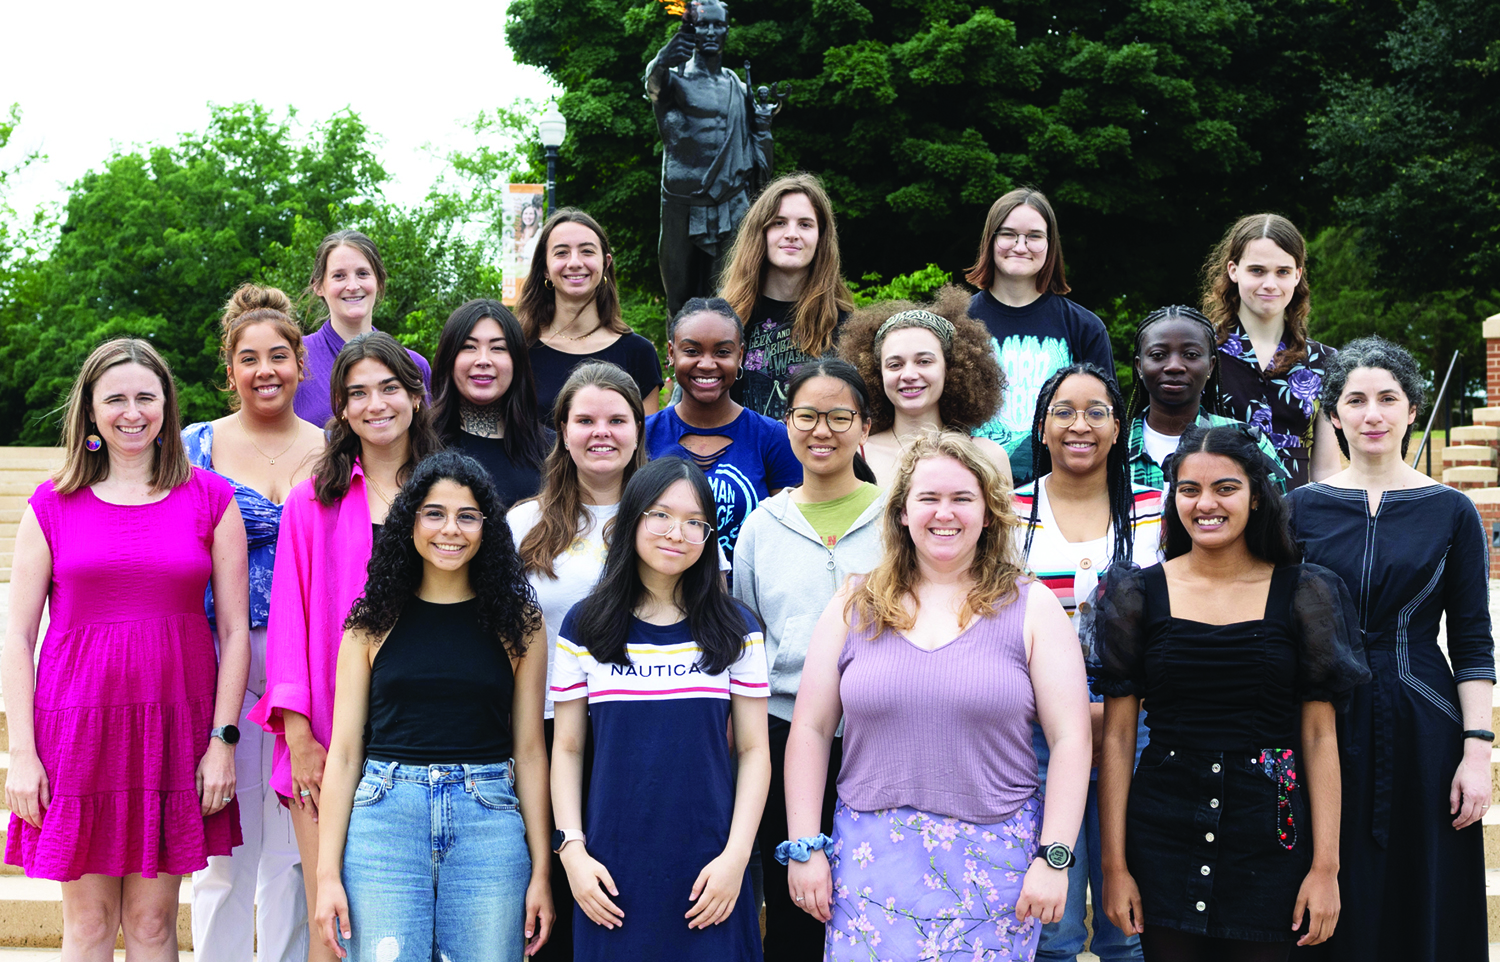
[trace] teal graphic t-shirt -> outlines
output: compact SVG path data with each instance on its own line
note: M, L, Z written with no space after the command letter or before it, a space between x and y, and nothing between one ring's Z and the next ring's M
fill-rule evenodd
M990 438L1007 450L1016 487L1034 480L1030 432L1042 384L1057 370L1075 362L1090 362L1113 376L1114 364L1108 334L1100 318L1063 296L1047 293L1025 307L1017 308L1003 304L987 291L981 291L970 300L969 315L987 326L999 365L1006 379L1002 405L994 418L973 432L975 436Z

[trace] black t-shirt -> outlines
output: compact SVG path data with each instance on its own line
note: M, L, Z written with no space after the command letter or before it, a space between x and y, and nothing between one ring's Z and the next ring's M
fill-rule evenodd
M417 764L490 764L504 762L512 756L513 740L511 720L514 679L509 657L498 639L484 634L479 625L477 598L454 604L435 604L412 598L378 651L372 667L365 743L367 756L373 760Z
M660 389L664 383L661 361L653 344L641 335L632 332L624 335L602 350L586 354L572 354L560 351L539 341L529 345L529 355L535 380L539 413L544 422L551 422L554 401L573 369L581 363L598 360L614 363L627 372L636 382L643 398Z
M730 397L751 410L776 420L783 420L787 406L786 385L799 366L815 358L800 350L793 339L791 317L795 304L762 297L755 302L750 317L746 319L745 358L741 374L733 386ZM841 310L832 340L835 345L849 314ZM832 345L827 356L835 354Z
M461 431L451 440L450 447L456 448L480 463L490 475L499 496L503 508L507 509L516 502L536 495L540 489L542 463L533 465L512 457L506 452L504 439L484 437ZM554 442L556 432L543 427L544 439L543 458Z
M985 324L992 338L992 346L1006 381L1002 407L992 419L973 432L976 436L990 438L1007 450L1016 486L1033 481L1030 438L1037 400L1043 383L1059 369L1077 362L1091 362L1113 376L1115 370L1109 338L1104 324L1096 315L1065 297L1047 292L1026 307L1012 307L999 302L989 291L980 291L970 300L969 315Z

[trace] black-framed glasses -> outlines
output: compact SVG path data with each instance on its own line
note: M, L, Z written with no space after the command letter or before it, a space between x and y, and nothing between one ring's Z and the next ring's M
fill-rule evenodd
M825 412L811 407L797 407L788 412L788 422L800 431L811 431L815 429L820 418L826 420L829 429L835 433L843 433L849 430L858 416L858 411L836 407Z
M482 528L485 517L481 512L471 509L460 509L453 516L459 530L472 533ZM421 526L429 530L441 530L446 524L450 516L449 513L439 508L424 508L418 514L418 521Z
M1054 424L1064 427L1073 425L1081 413L1087 425L1095 428L1104 427L1112 420L1112 405L1091 405L1082 409L1076 409L1069 405L1059 404L1048 409L1048 417Z
M712 526L705 521L694 519L680 520L661 510L648 510L643 513L645 530L656 536L667 536L675 529L679 529L687 542L696 545L704 544L712 533Z

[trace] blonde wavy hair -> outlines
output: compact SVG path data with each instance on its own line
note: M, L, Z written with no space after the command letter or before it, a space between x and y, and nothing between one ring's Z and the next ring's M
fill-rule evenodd
M950 429L921 434L906 449L889 492L882 530L886 552L881 562L851 595L845 610L846 622L875 636L886 630L907 631L915 624L915 610L907 608L908 597L915 603L915 589L920 577L916 547L901 517L911 490L913 471L922 460L948 457L958 462L977 479L985 502L986 525L980 535L969 572L974 582L959 613L960 626L965 628L975 616L986 616L1019 598L1018 581L1025 575L1012 531L1022 524L1012 508L1012 487L968 436Z

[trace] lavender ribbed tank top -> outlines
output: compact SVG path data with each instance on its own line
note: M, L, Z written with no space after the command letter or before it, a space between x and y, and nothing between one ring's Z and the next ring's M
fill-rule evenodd
M1036 710L1023 636L1027 583L1020 584L1019 597L990 616L974 620L954 641L928 652L889 628L871 639L866 631L851 629L838 661L845 724L842 765L837 784L839 798L856 812L908 807L984 825L1006 820L1039 790L1039 782L1031 735Z

